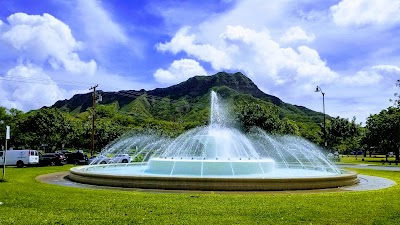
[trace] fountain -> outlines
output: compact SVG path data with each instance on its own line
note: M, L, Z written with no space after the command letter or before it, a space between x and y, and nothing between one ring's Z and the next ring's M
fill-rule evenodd
M276 136L267 134L263 130L256 128L247 134L244 134L230 125L226 107L219 99L218 95L211 91L211 113L209 125L190 130L174 139L152 134L126 134L109 145L102 151L101 155L106 156L125 153L131 155L134 162L128 163L117 163L93 165L71 168L69 178L74 181L91 184L126 187L160 189L211 190L233 190L237 191L260 190L286 190L328 188L357 184L357 174L346 171L341 171L326 158L317 146L299 137L289 136Z

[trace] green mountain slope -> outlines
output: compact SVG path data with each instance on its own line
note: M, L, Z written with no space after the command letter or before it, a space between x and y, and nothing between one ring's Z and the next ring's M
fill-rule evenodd
M104 105L116 104L118 113L130 116L139 124L148 123L142 126L157 126L163 121L161 126L171 126L166 124L174 123L179 125L182 130L207 123L209 118L210 96L210 91L215 90L232 106L233 110L240 108L238 102L242 104L252 103L257 104L277 114L277 118L295 122L304 136L310 136L307 132L311 129L314 133L319 131L319 125L323 120L323 114L309 109L302 106L298 106L285 103L276 97L262 92L250 79L241 73L232 73L220 72L211 76L199 76L193 77L182 83L165 88L159 88L147 91L124 90L117 92L105 92L99 91L103 99L99 104ZM58 108L70 113L82 113L88 110L92 105L92 97L91 93L74 95L71 99L59 101L54 104L51 108Z

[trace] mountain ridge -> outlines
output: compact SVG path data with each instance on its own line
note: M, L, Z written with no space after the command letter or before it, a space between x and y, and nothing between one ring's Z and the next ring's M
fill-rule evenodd
M253 96L270 102L279 106L284 102L277 97L266 94L259 89L256 84L246 76L239 72L233 73L220 72L211 76L196 76L178 84L163 88L158 88L151 90L123 90L116 92L109 92L99 91L102 95L103 99L101 104L108 104L117 101L121 108L138 97L143 94L160 98L168 97L173 100L177 100L184 97L192 99L205 94L214 87L221 86L225 86L244 94L249 94ZM79 111L81 112L85 111L92 106L92 94L91 92L83 94L75 94L72 98L58 101L50 108L61 108L69 112L73 111L80 107Z
M294 105L284 102L276 96L270 95L262 92L252 80L240 72L233 73L219 72L214 75L208 76L195 76L181 83L164 88L158 88L151 90L123 90L116 92L110 92L98 91L102 96L101 106L114 103L118 103L120 109L127 109L129 104L144 95L150 100L156 101L164 98L168 98L172 101L178 101L183 99L188 103L193 103L206 94L213 88L224 86L241 94L246 94L258 99L271 103L282 109L289 118L297 120L310 120L316 122L321 122L322 113L316 112L303 106ZM68 112L83 112L92 106L92 93L76 94L71 99L59 100L50 108L58 108ZM145 115L149 117L148 112L144 112Z

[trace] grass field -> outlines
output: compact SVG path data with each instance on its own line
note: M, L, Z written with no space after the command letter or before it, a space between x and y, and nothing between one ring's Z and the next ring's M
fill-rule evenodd
M35 180L38 175L68 170L70 166L57 167L27 168L19 169L10 167L6 169L6 182L0 182L0 224L400 224L400 185L377 191L351 192L317 193L311 194L268 194L262 193L254 194L225 194L209 193L205 194L191 193L153 193L115 190L94 190L60 186L42 183ZM355 170L359 173L384 177L400 182L400 172L365 170Z
M340 156L340 163L350 163L363 164L367 164L382 165L382 160L385 161L386 161L386 157L383 155L374 155L371 157L370 158L368 154L367 157L360 156L355 157L355 155L351 155L347 156L348 155L342 155L344 156ZM388 162L394 162L396 158L392 157L388 157ZM400 166L400 163L399 165L395 165L395 163L391 163L391 166ZM390 164L386 162L385 163L384 165L387 166Z

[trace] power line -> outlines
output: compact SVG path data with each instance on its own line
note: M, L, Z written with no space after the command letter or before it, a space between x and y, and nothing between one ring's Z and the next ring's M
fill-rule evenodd
M0 80L14 82L34 83L41 84L61 85L68 86L75 86L86 87L90 85L92 85L87 83L87 84L79 82L56 80L46 79L30 78L16 77L10 78L4 77L0 77Z
M36 83L43 84L61 85L70 86L74 86L85 87L93 85L94 84L79 82L68 81L62 80L55 80L39 78L14 77L10 78L11 77L0 77L0 80L14 82ZM154 96L155 95L150 95L146 92L140 92L132 90L123 90L116 92L108 91L108 93L104 92L104 95L118 95L122 96L135 98L139 97L144 94L150 98L158 100L160 100L164 99L164 97ZM108 89L116 89L118 88L108 86L103 86L102 84L102 86L107 88L108 87ZM177 100L170 99L170 102L173 103L178 102Z
M93 84L86 83L69 81L61 80L39 79L35 78L15 77L14 78L0 77L0 80L14 82L38 83L43 84L48 84L61 85L72 86L87 87ZM117 92L109 91L107 92L103 91L105 96L116 95L127 97L136 98L145 95L152 99L159 100L163 100L165 97L150 95L146 92L142 92L131 90L123 90ZM335 111L339 113L348 112L363 112L367 110L382 110L382 108L370 108L368 109L355 109ZM47 102L31 101L27 101L15 99L6 99L2 98L1 100L15 101L22 102L42 104L47 104ZM171 103L175 103L179 100L169 99ZM114 89L115 88L109 88Z
M48 104L48 102L43 102L33 101L29 101L14 99L10 98L12 99L3 98L0 98L0 100L8 101L21 102L31 103L44 104Z

